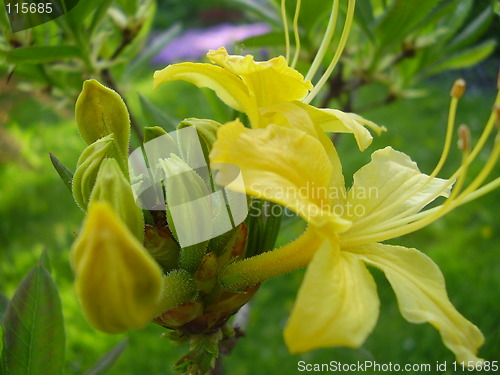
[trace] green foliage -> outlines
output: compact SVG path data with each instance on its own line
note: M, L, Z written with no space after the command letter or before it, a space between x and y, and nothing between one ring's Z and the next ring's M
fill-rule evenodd
M65 337L61 303L56 285L48 272L39 262L20 284L15 294L7 307L3 321L5 344L3 351L3 360L8 374L16 375L41 374L52 375L63 374L65 349Z
M97 77L111 82L115 79L122 81L128 78L123 73L123 66L132 60L143 46L149 33L154 15L155 5L154 0L137 0L129 1L107 0L88 0L80 2L71 10L63 16L28 30L12 33L6 21L0 31L0 65L17 80L34 88L40 85L50 87L54 95L73 103L82 81L92 77ZM5 7L0 7L0 17L5 18Z
M105 354L90 370L85 373L85 375L100 375L106 373L113 365L120 356L125 349L128 343L127 338L118 344Z
M444 71L469 67L482 61L493 53L498 43L496 38L487 38L487 34L492 32L492 21L498 17L494 11L495 2L488 0L479 4L471 0L432 0L416 1L396 0L388 1L371 0L356 2L355 24L349 37L349 41L331 81L332 85L321 100L321 106L334 105L348 111L358 111L362 109L352 107L352 100L362 87L372 85L383 85L388 89L385 98L379 98L368 106L382 105L403 97L411 97L415 95L414 87L422 80ZM332 2L302 1L299 17L302 56L308 58L309 62L299 64L298 68L305 74L310 66L312 59L319 47L327 22L327 15L331 10ZM285 40L280 22L273 31L267 34L249 38L241 42L242 46L257 50L264 47L270 47L282 54ZM340 11L332 43L332 50L336 48L341 32L346 5L340 1ZM296 1L286 1L289 30L294 17ZM274 0L275 7L267 9L274 11L275 17L279 17L279 0ZM333 54L327 54L324 62L324 68L329 64ZM295 36L289 35L292 42Z

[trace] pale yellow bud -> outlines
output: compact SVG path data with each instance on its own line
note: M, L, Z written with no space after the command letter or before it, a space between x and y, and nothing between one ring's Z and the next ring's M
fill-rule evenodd
M132 329L141 328L154 318L159 312L163 277L159 266L116 215L109 204L104 202L94 202L89 206L87 218L80 234L72 249L72 261L74 270L76 274L76 289L85 313L92 326L106 333L117 333Z

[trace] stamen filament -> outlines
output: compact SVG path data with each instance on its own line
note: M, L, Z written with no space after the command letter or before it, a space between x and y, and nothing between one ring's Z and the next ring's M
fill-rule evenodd
M285 246L233 263L229 264L222 269L220 275L220 281L225 288L234 289L242 289L256 284L273 277L278 276L303 267L307 265L321 243L322 239L312 230L309 227L300 237Z
M476 190L481 185L491 172L495 166L498 160L500 153L500 142L496 141L494 146L493 151L483 168L478 175L469 185L456 199L459 200L463 199L469 194Z
M490 182L479 188L462 199L456 206L459 206L474 200L500 187L500 177L497 177L496 179Z
M378 242L397 237L416 231L428 225L446 214L455 208L466 202L467 197L473 193L487 177L497 162L500 154L500 142L497 141L487 162L484 167L474 181L454 200L452 196L442 205L396 221L391 221L379 226L373 228L374 230L369 234L361 236L356 236L351 239L345 237L341 242L341 246L358 246L364 244ZM480 194L475 196L474 199L488 192L484 191ZM384 230L384 226L391 229ZM498 178L492 182L497 183Z
M446 135L442 153L440 158L436 166L432 172L430 176L435 177L441 170L447 159L451 146L453 136L453 132L456 116L457 107L459 99L456 97L452 97L449 111L447 127Z
M445 140L441 156L436 166L424 184L408 191L383 209L377 210L372 214L356 222L354 222L350 230L359 232L359 228L366 224L367 221L371 221L376 218L381 216L398 206L419 191L426 187L437 175L441 170L447 159L451 146L459 96L452 94L452 97L450 105ZM392 218L395 219L407 216L408 214L413 208L410 207L405 211ZM441 194L450 185L448 185L438 193ZM458 79L454 85L454 89L457 85Z
M371 226L368 231L352 231L355 235L350 238L347 232L342 241L343 246L355 246L368 243L378 242L403 235L417 230L422 228L436 220L455 208L471 200L478 198L499 185L498 178L491 182L480 188L481 185L493 169L497 162L500 154L500 137L497 133L494 146L489 158L480 172L464 191L459 193L465 179L468 167L475 159L485 144L492 132L498 119L498 114L496 109L500 101L500 90L495 100L494 108L482 133L477 143L471 152L465 154L461 165L449 179L449 183L444 185L435 196L440 195L454 181L458 179L457 185L450 196L445 203L440 206L408 216L397 215L390 220L379 225ZM374 215L367 217L372 219ZM409 213L408 209L405 213Z
M293 68L295 68L297 62L299 57L301 46L299 30L298 25L298 20L300 12L301 4L301 0L297 0L296 8L293 22L293 26L295 39L295 48L294 57L291 66Z
M288 63L290 59L290 44L289 33L287 16L286 11L286 0L281 0L281 13L284 31L285 36L286 52L285 58Z
M332 39L334 34L339 11L339 0L334 0L332 11L330 15L329 21L323 38L318 51L307 74L306 73L305 80L307 81L312 79L316 73L324 57Z
M335 52L334 56L330 64L324 73L311 92L307 96L303 101L304 103L309 104L319 92L327 81L341 56L347 41L352 24L355 7L355 0L349 0L345 24L341 36L338 47Z

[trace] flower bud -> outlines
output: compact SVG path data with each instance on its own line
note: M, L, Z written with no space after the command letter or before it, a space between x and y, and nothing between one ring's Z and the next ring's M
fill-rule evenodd
M82 153L77 163L77 168L74 174L72 184L72 190L73 196L77 204L84 210L86 210L96 179L100 166L104 158L108 155L111 145L114 140L113 134L111 134L98 140L86 148Z
M167 272L177 268L180 250L180 248L177 242L174 238L169 228L165 226L163 227L159 227L146 225L145 230L145 239L144 243L147 250L160 266Z
M155 317L160 310L160 301L163 279L160 268L139 242L130 232L125 225L116 215L109 204L104 202L93 202L89 207L87 218L80 234L72 248L72 262L76 277L76 289L85 313L92 326L106 333L117 333L132 329L141 328Z
M170 158L160 160L159 164L165 175L165 180L167 211L167 217L170 229L182 247L179 262L180 267L191 272L195 272L203 260L212 232L212 206L207 186L201 177L176 155L172 154Z
M116 160L114 159L104 159L101 164L89 202L102 201L109 203L113 210L140 242L142 243L144 239L144 223L142 210L136 205L131 186L123 174Z
M145 127L144 130L144 138L143 143L147 143L147 142L156 138L164 135L168 133L162 128L158 126L153 126L155 127Z
M203 292L208 293L212 290L215 285L217 276L218 264L217 257L215 253L209 253L205 255L205 256L200 266L195 273L195 281L197 286L199 290Z
M84 82L82 91L77 100L75 109L77 126L82 137L88 144L92 144L97 140L112 133L115 135L116 143L116 150L113 150L113 157L119 158L126 164L128 152L128 147L130 131L130 120L128 111L121 97L114 91L102 85L97 81L92 79Z
M191 126L195 127L201 144L204 156L207 161L209 160L208 156L216 139L218 129L223 125L215 121L207 119L187 118L182 121L177 128L178 130L184 128ZM180 132L181 136L184 133ZM182 139L181 144L182 146Z

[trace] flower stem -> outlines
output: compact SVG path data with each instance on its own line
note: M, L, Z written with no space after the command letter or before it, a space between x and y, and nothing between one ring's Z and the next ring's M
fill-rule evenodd
M226 265L221 271L220 281L225 288L241 290L276 276L284 274L307 265L311 259L321 242L321 238L309 228L301 236L288 244L280 248L237 262Z

